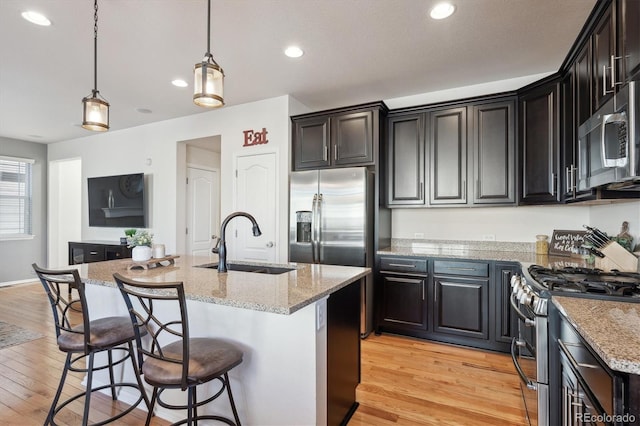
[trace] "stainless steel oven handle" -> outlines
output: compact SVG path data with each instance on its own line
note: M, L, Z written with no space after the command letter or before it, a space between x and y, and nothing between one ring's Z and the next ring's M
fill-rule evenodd
M521 380L526 386L529 389L537 391L537 384L526 376L526 375L517 361L517 357L515 352L517 346L523 344L514 337L511 344L511 355L513 363Z
M510 303L512 307L515 311L519 318L524 322L525 326L531 326L529 327L535 326L535 321L529 318L523 313L522 312L517 305L515 299L515 295L513 292L510 297Z

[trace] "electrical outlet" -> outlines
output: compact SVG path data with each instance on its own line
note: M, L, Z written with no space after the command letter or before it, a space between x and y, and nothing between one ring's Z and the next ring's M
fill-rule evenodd
M423 239L424 237L424 233L419 232L415 232L417 233L414 233L414 238L417 239Z
M495 235L493 234L483 234L482 236L482 240L485 241L495 241Z
M326 322L326 300L320 300L316 305L316 330L320 330L325 326Z

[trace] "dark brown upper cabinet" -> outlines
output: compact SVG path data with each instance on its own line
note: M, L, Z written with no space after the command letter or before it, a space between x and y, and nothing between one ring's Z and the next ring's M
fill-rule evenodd
M559 104L559 80L555 78L549 78L541 84L521 91L519 97L519 126L520 204L537 204L556 203L560 201L559 178L559 117L560 113Z
M380 133L380 114L386 117L386 106L380 102L370 104L360 105L352 107L301 115L292 117L293 133L293 162L292 166L293 170L303 170L338 167L375 165L378 160L378 149Z
M616 48L616 30L615 21L614 4L612 3L600 18L595 28L592 36L593 60L593 97L594 109L596 110L612 97L615 91L617 75L615 70L617 61Z
M437 110L432 110L429 115L429 139L430 147L429 152L430 168L430 204L434 205L441 204L467 204L467 107L462 107Z
M619 81L629 81L631 77L640 71L640 1L636 0L618 0L617 5L617 30L618 55L621 59L621 67L619 67Z
M414 205L419 206L425 204L425 152L424 115L419 113L390 115L388 119L387 166L387 191L388 197L387 204L391 206L396 205Z
M387 206L400 207L495 205L516 204L516 96L504 95L481 97L395 111L390 114L388 120L387 159Z
M516 154L515 131L515 97L505 101L474 105L471 109L471 122L470 129L472 144L472 151L469 156L471 167L471 175L473 179L470 186L474 204L512 204L516 202Z

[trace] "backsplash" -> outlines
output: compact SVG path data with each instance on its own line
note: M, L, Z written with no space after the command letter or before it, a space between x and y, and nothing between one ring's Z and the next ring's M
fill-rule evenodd
M594 226L611 235L618 235L623 220L629 222L629 232L634 238L634 244L638 244L640 239L640 201L588 206L575 205L468 208L442 208L392 209L392 238L398 240L417 240L470 241L486 243L522 242L534 244L536 235L541 234L551 236L554 230L581 230L583 224Z
M444 249L448 250L483 251L502 251L524 253L531 253L535 252L535 243L521 242L487 241L459 240L441 240L419 239L402 239L392 238L391 245L393 250L402 247L409 247L413 249L439 250Z

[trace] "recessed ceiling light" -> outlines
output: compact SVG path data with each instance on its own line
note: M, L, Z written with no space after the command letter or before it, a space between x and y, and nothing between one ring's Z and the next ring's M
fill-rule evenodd
M187 87L188 85L188 84L185 80L179 79L175 79L171 82L174 86L179 87Z
M438 20L447 18L453 14L455 10L455 6L449 3L444 2L436 4L431 10L430 13L431 18Z
M51 21L45 16L37 12L31 11L26 11L21 14L24 19L34 24L42 26L49 26L51 25Z
M304 53L302 49L296 46L289 46L284 50L285 55L291 58L296 58L301 57Z
M136 108L135 111L139 112L137 113L148 114L152 113L152 110L145 108Z

